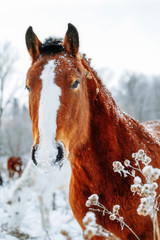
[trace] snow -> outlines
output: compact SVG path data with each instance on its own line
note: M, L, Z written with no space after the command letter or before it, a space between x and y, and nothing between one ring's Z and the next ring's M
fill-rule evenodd
M39 110L39 120L38 124L39 128L40 140L39 144L38 149L36 152L36 157L35 155L38 165L43 169L50 169L51 165L52 162L56 160L56 155L57 157L58 152L55 139L56 135L57 123L56 125L57 114L60 104L60 100L61 90L54 82L55 74L54 72L55 68L55 64L54 60L50 60L45 66L42 72L41 76L42 84L42 88L40 97ZM53 158L54 155L54 160Z
M82 232L80 227L74 218L68 202L68 185L70 174L69 164L67 161L61 170L56 169L60 173L46 173L48 174L41 173L29 160L29 162L21 178L17 180L9 180L5 172L2 172L2 176L4 180L4 185L0 187L0 239L3 240L31 239L44 240L63 240L68 239L62 235L61 231L67 232L70 237L75 240L83 240ZM49 225L43 223L42 214L43 209L48 209ZM55 197L55 210L53 207L53 193ZM39 201L42 196L43 202ZM43 203L45 208L42 209Z

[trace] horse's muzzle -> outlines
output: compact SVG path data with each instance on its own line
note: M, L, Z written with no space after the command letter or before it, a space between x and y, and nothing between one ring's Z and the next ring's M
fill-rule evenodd
M55 145L57 145L58 153L56 159L52 164L52 165L56 165L55 164L60 166L61 167L62 167L64 158L65 156L65 150L64 145L60 142L59 142Z
M63 165L63 161L65 156L65 150L64 146L61 142L57 142L59 143L56 143L56 148L57 146L58 153L56 157L56 159L54 159L51 163L52 166L57 165L59 165L61 167ZM33 145L31 152L31 158L33 162L36 166L40 166L39 165L36 159L36 152L38 148L38 145Z
M37 145L33 145L31 152L31 158L33 162L37 167L38 165L38 164L36 160L35 154L37 149Z

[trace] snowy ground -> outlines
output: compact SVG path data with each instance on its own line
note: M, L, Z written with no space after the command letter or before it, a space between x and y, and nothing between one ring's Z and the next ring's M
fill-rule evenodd
M56 190L55 195L55 210L52 209L50 212L51 227L47 230L43 229L41 222L41 216L36 194L32 188L29 188L28 194L30 197L27 196L27 201L24 201L23 210L22 210L22 206L17 206L23 211L23 218L21 217L20 223L18 229L13 230L9 230L10 212L12 206L7 203L10 199L10 194L15 184L15 180L9 181L8 183L8 178L3 174L3 178L5 181L3 185L4 186L0 186L0 240L15 240L19 239L23 240L27 239L28 240L32 239L43 240L70 240L68 239L77 240L81 240L83 239L81 230L78 224L74 218L68 203L68 189L62 190ZM62 235L61 231L66 231L71 238ZM15 218L15 223L19 220ZM24 196L25 199L25 193Z

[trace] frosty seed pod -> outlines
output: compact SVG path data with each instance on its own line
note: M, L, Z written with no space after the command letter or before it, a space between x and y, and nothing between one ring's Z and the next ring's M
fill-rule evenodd
M91 223L95 224L94 223L96 222L96 218L94 213L89 211L89 213L88 211L83 219L83 224L86 224L84 225Z
M114 205L113 208L113 213L117 215L120 208L120 206L118 205Z
M155 181L158 180L158 179L160 175L160 169L156 168L153 168L151 174L151 178L150 176L151 181Z
M124 165L127 167L130 165L130 161L127 159L124 161Z
M150 184L144 184L143 189L146 190L150 190Z
M84 239L85 240L91 239L92 237L93 235L94 237L95 232L93 228L89 227L87 227L86 230L85 230L83 235Z
M155 181L153 184L152 182L151 189L152 190L156 190L158 187L158 185Z
M97 194L92 194L88 199L88 200L90 203L90 205L97 205L98 204L98 200L99 198Z
M136 158L137 154L135 153L133 153L132 156L132 158Z
M131 192L135 193L137 190L137 185L133 184L133 186L132 184L130 188Z
M151 162L151 158L147 157L145 159L145 164L147 165Z
M85 207L90 207L91 203L90 205L90 200L87 200L85 204L87 206Z
M134 184L141 184L142 181L140 177L138 176L137 175L134 179Z
M123 223L123 217L119 217L120 224L121 223Z
M155 191L151 191L150 194L151 197L155 198L157 194Z
M144 150L140 149L138 152L139 155L143 155L144 154Z
M141 204L145 205L148 204L148 199L146 198L141 198Z
M115 214L111 214L109 217L110 220L114 221L116 218Z
M145 166L142 170L142 172L145 177L149 176L152 170L153 170L152 166Z
M120 209L120 206L118 205L114 205L113 208L113 210L117 210L116 211Z
M138 157L137 157L139 161L142 161L143 160L143 156L142 155L138 155Z

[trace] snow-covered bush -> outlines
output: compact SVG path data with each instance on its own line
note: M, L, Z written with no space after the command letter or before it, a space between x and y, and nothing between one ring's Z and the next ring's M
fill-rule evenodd
M108 240L119 240L121 239L117 237L112 233L106 229L104 229L100 224L99 226L96 222L96 218L95 213L89 211L85 216L83 219L83 224L85 228L85 230L83 234L84 240L89 240L94 236L102 236L106 238ZM86 205L90 204L89 203L89 201L91 205L97 205L98 203L98 201L96 202L93 200L98 197L96 194L92 194L94 195L90 196L88 200Z
M116 172L120 173L120 175L124 174L124 177L127 177L129 175L133 177L133 183L130 188L134 195L135 194L136 194L140 196L140 203L137 209L137 214L145 216L149 215L153 223L153 239L155 240L157 235L157 239L160 239L160 235L158 221L157 212L159 211L158 206L158 202L160 195L157 196L157 194L156 190L158 187L157 181L160 176L160 169L156 168L153 168L152 165L148 165L151 161L151 157L150 159L144 152L144 150L140 149L137 153L133 153L132 156L134 159L134 166L132 166L129 160L125 160L123 166L121 162L117 161L113 162L113 168L114 172ZM139 176L136 176L136 173L139 173ZM141 165L145 165L142 169ZM127 169L130 168L130 170Z

